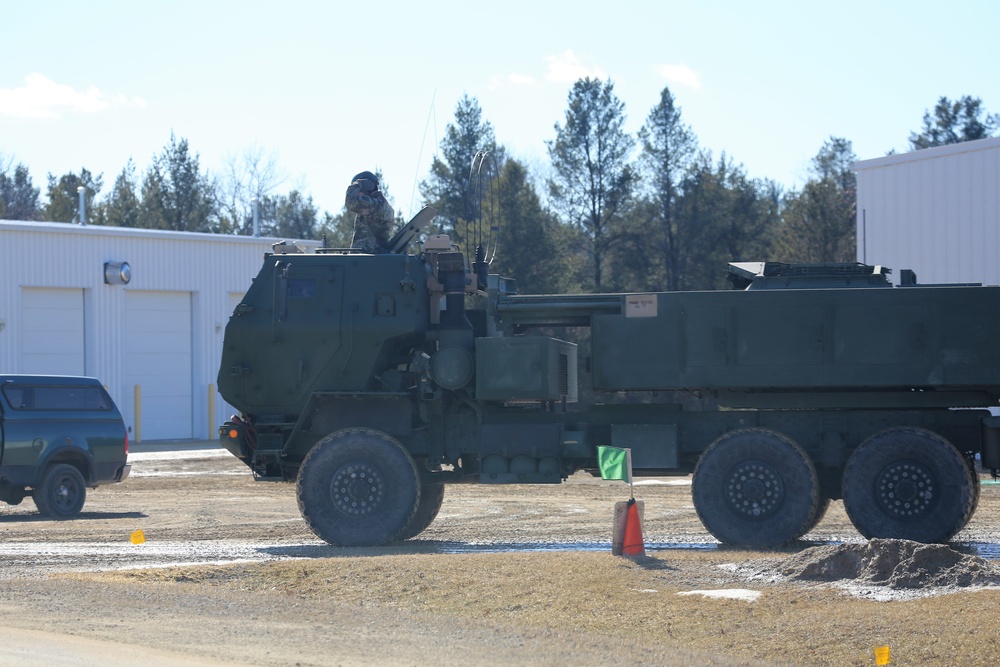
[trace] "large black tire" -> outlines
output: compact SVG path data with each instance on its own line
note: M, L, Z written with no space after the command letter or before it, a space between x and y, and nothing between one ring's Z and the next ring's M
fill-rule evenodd
M35 504L40 513L54 519L63 519L70 518L79 514L86 500L86 484L83 476L79 470L72 465L64 463L58 463L50 466L46 469L38 486L34 488L32 496Z
M775 548L799 538L818 521L820 508L818 479L813 463L799 445L783 435L770 430L753 428L727 433L716 440L702 455L695 469L692 484L692 495L697 514L708 531L723 543L754 548Z
M421 488L420 499L416 511L410 521L397 536L395 540L407 540L421 533L431 524L438 514L443 503L445 485L440 483L424 484Z
M419 474L412 458L398 441L379 431L359 428L338 431L320 440L305 457L300 468L297 481L297 498L300 511L308 526L317 536L333 545L346 547L375 546L392 541L409 524L417 509L420 496Z
M851 456L845 468L843 485L845 510L858 531L867 538L896 538L928 543L944 543L965 526L972 514L976 498L976 488L964 457L951 443L931 431L917 428L894 428L875 434L864 441Z

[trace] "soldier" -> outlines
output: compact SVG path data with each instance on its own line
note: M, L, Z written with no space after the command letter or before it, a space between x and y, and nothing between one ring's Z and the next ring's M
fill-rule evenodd
M395 212L380 190L377 177L372 172L364 171L355 176L347 190L345 204L347 209L356 213L354 232L351 247L373 254L387 252L387 246L393 226Z

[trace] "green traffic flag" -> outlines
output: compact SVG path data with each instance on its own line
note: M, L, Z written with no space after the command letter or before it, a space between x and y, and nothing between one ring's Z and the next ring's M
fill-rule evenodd
M602 479L607 480L615 480L630 481L630 471L628 468L628 453L627 449L619 448L608 446L597 446L598 458L598 464L601 474Z

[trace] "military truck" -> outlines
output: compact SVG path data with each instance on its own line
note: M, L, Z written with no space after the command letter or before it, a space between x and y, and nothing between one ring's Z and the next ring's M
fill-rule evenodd
M467 258L445 235L430 236L411 254L406 247L422 226L417 218L393 239L389 254L367 255L339 248L297 253L276 245L227 324L218 384L221 394L241 412L220 428L221 444L248 465L258 481L294 481L301 514L315 534L335 546L375 545L414 537L431 524L440 509L446 485L454 483L515 484L559 483L578 470L598 474L597 446L629 447L635 476L692 475L693 504L706 529L723 543L757 548L778 546L800 538L820 521L830 501L842 499L853 523L862 535L943 543L967 525L980 495L975 459L995 474L1000 465L1000 420L988 412L1000 399L1000 288L975 285L919 285L909 270L895 287L884 267L859 264L734 263L728 267L733 290L652 293L521 295L514 280L490 274L482 253ZM568 328L589 328L591 352L581 359L577 344L548 334Z

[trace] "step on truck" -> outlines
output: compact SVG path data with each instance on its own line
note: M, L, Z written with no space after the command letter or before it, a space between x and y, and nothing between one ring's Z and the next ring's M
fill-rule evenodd
M708 532L725 544L768 549L799 539L819 522L831 500L842 500L854 526L864 537L900 538L930 543L947 541L967 524L979 499L978 463L995 474L1000 465L1000 420L988 411L1000 401L1000 286L918 284L912 271L902 271L896 287L884 267L856 264L731 263L731 290L650 293L519 295L514 280L491 274L481 251L468 258L444 235L431 236L409 253L410 242L433 211L425 209L392 240L390 253L373 255L326 247L307 253L276 245L227 324L218 385L222 396L241 412L219 428L222 445L249 466L257 480L294 482L301 515L317 536L336 546L369 546L415 537L435 520L448 483L556 484L580 470L599 475L596 450L600 444L630 449L635 476L692 475L693 506ZM589 352L582 358L577 344L548 334L589 328Z

